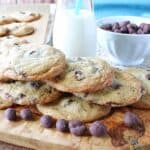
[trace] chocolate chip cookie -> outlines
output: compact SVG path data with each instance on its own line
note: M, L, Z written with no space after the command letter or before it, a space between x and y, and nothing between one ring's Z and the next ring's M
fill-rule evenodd
M0 37L7 35L8 31L8 29L0 26Z
M5 37L1 37L0 40L0 51L4 51L5 47L10 48L13 46L18 45L18 47L21 43L22 44L28 43L28 41L24 39L18 38L14 36L7 36Z
M13 17L9 16L3 16L5 15L1 16L0 17L0 25L10 24L11 23L16 22L16 21Z
M16 20L19 22L30 22L36 20L37 20L42 16L40 14L36 12L24 11L17 11L19 12L14 12L11 16Z
M142 82L142 94L143 94L141 98L141 100L134 104L132 106L136 108L146 109L150 109L150 71L144 70L145 69L135 68L132 68L125 70L133 75Z
M90 92L99 90L104 88L112 84L113 76L114 76L113 71L113 70L105 61L101 60L98 58L84 58L78 57L80 58L69 59L68 61L67 68L65 71L65 73L50 81L49 82L50 85L61 91L68 92Z
M77 96L83 99L84 100L97 104L104 105L109 104L113 106L114 107L118 107L123 106L130 105L136 102L140 99L142 94L141 91L141 82L135 78L135 77L128 73L124 71L119 70L115 70L115 76L112 85L100 91L99 91L92 93L73 93Z
M37 105L38 110L42 113L46 115L49 115L56 119L74 120L79 120L84 122L88 122L93 121L97 119L101 118L107 115L110 111L110 106L102 106L86 102L86 101L81 100L81 99L74 96L70 96L68 97L64 97L53 103L51 103L47 105Z
M66 64L65 55L60 51L47 45L42 44L26 43L27 44L14 45L8 48L6 46L4 51L1 51L0 56L0 65L1 63L0 72L0 80L12 79L15 80L22 80L26 81L33 80L44 80L52 78L60 74L65 70Z
M26 23L14 23L4 26L8 29L9 33L9 35L13 35L19 37L26 36L32 34L34 31L35 30L34 27Z
M13 104L14 103L10 100L6 99L5 100L0 97L0 109L3 109L11 107Z
M14 105L15 104L24 105L43 104L57 100L61 95L62 94L58 91L49 86L46 82L38 81L25 82L15 81L10 81L3 83L1 81L0 86L0 97L5 101L12 101Z

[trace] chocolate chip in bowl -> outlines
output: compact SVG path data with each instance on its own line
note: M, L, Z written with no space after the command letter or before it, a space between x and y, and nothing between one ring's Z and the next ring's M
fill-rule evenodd
M97 38L98 44L100 48L99 50L103 50L103 53L106 53L107 56L108 54L107 61L109 56L109 61L115 65L130 66L136 66L141 64L144 62L144 58L148 55L150 55L150 50L149 52L150 46L150 42L149 44L150 38L150 18L139 17L129 16L114 16L110 17L106 17L98 20L97 23L98 28L97 29ZM112 26L111 30L107 28L105 30L104 26L108 26L109 23L109 26ZM99 54L101 54L100 51Z

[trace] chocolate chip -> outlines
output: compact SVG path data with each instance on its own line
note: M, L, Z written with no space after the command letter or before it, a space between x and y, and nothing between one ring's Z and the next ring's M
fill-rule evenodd
M71 99L69 99L65 102L67 103L64 103L64 107L68 106L69 105L73 102L75 102Z
M143 28L145 24L146 23L141 23L139 27L142 29L143 29Z
M132 28L128 28L129 35L130 34L136 34L136 30Z
M113 89L119 89L121 86L121 84L114 81L111 86L112 86Z
M85 79L85 77L82 71L78 70L77 69L74 73L75 77L78 81Z
M63 119L58 119L60 120L57 120L56 124L56 128L58 131L65 132L69 131L68 123L69 122Z
M120 28L121 33L128 33L128 28L125 26L124 26Z
M136 129L139 125L140 127L142 123L139 117L135 114L131 112L126 112L124 118L124 122L127 127Z
M82 126L78 126L74 128L70 128L70 132L74 135L78 136L82 136L85 135L87 129L85 125L80 125Z
M150 74L147 74L146 77L149 81L150 79Z
M114 32L119 33L121 33L120 29L115 29Z
M131 28L135 30L139 29L137 28L139 27L135 24L129 24L128 23L127 28Z
M107 30L112 30L112 25L110 24L105 24L101 26L102 29Z
M143 34L143 31L140 27L137 32L137 34Z
M11 97L13 96L8 93L5 93L5 97L9 99L9 98L13 98Z
M35 53L37 51L31 51L29 54L31 55Z
M21 99L25 97L26 97L26 95L22 93L21 92L18 96L19 99Z
M19 72L20 76L21 74L23 78L26 78L27 76L28 75L24 72L23 71Z
M104 136L107 135L107 127L105 125L98 121L97 121L93 123L92 123L89 129L89 130L91 134L92 135L98 137Z
M120 29L119 23L117 22L113 24L112 27L112 31L115 31L116 29Z
M17 43L12 44L18 47L20 47L20 45L21 44Z
M78 120L71 120L73 121L69 121L69 128L74 128L78 126L82 126L83 124L84 123Z
M21 11L19 12L22 14L27 14L25 12Z
M150 24L145 24L143 27L143 32L144 34L148 34L150 31Z
M131 23L129 22L131 21L126 20L128 21L124 21L119 23L120 27L125 26L126 26Z
M44 85L44 82L40 81L32 81L31 80L30 85L36 89L40 89L39 88Z
M35 16L35 14L33 13L28 14L31 16Z
M5 116L8 120L13 121L14 121L18 118L17 117L15 109L11 108L9 108L5 110Z
M20 115L22 119L26 120L30 120L33 119L32 111L30 109L26 108L24 110L23 108L20 112Z
M5 81L5 83L15 83L17 81L13 80L7 80L9 81Z
M40 120L42 126L46 128L51 128L53 124L53 121L51 117L47 115L45 115L41 117Z

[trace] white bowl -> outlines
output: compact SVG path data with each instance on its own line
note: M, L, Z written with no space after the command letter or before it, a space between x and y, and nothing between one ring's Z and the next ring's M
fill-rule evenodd
M150 34L126 34L112 32L104 30L104 29L99 28L98 27L97 32L98 43L102 49L103 50L107 51L107 53L112 57L110 57L112 62L119 65L130 66L138 65L142 63L144 61L144 57L150 55ZM124 21L129 20L132 22L130 23L134 23L138 25L141 23L150 23L150 18L137 17L129 16L111 16L113 17L108 17L98 20L97 25L100 26L104 24Z

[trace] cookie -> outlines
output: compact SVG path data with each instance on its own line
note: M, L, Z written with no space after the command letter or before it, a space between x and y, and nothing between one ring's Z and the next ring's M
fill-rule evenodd
M9 30L9 34L12 35L19 37L20 37L32 34L34 31L34 27L30 25L29 25L26 23L13 23L11 24L10 24L6 26L5 27Z
M136 103L135 102L132 106L136 108L146 109L150 109L150 71L144 70L145 69L135 68L131 68L126 70L127 72L132 74L133 75L142 82L142 86L143 94L141 98L141 100Z
M9 16L0 16L0 25L10 24L11 23L16 22L16 21L13 17Z
M140 99L142 94L141 91L141 82L135 78L135 77L130 74L126 73L125 71L115 70L115 75L114 80L111 86L104 89L103 90L92 93L73 93L77 96L83 99L83 100L91 102L97 104L104 105L109 104L114 107L119 107L123 106L130 105L136 102Z
M36 20L37 20L42 16L40 14L36 12L24 11L19 11L14 13L11 15L14 19L15 17L15 21L16 20L19 22L30 22Z
M0 26L0 37L3 36L7 35L8 31L8 29Z
M5 99L7 100L5 100L0 97L0 110L3 109L11 107L13 104L14 103L10 100Z
M86 101L81 100L81 99L74 96L70 96L68 97L64 97L53 103L51 103L47 105L37 105L38 110L42 113L46 115L50 115L52 117L56 119L74 120L79 120L84 122L88 122L96 120L105 116L108 115L111 109L110 106L102 106L86 102Z
M0 80L12 79L15 80L22 80L26 81L33 80L44 80L52 78L60 74L64 71L66 64L65 58L64 54L60 51L47 45L42 44L26 43L27 44L22 44L18 45L18 44L8 48L5 47L5 50L0 52L0 65L1 63L0 72Z
M76 58L68 60L68 64L65 73L58 77L50 81L49 82L50 85L61 91L68 92L87 92L98 91L96 90L102 89L112 84L113 76L113 70L106 62L101 60L97 58L84 58L78 57L80 58Z
M3 48L6 47L10 47L10 48L15 45L18 45L28 43L28 41L24 39L18 38L14 36L8 36L0 38L0 48L1 46L0 50L1 52L1 50L4 51Z
M3 100L8 101L12 101L14 104L25 105L43 104L57 100L61 95L62 94L58 91L49 86L46 82L38 81L25 82L15 81L10 81L8 82L1 82L0 85L0 96Z

